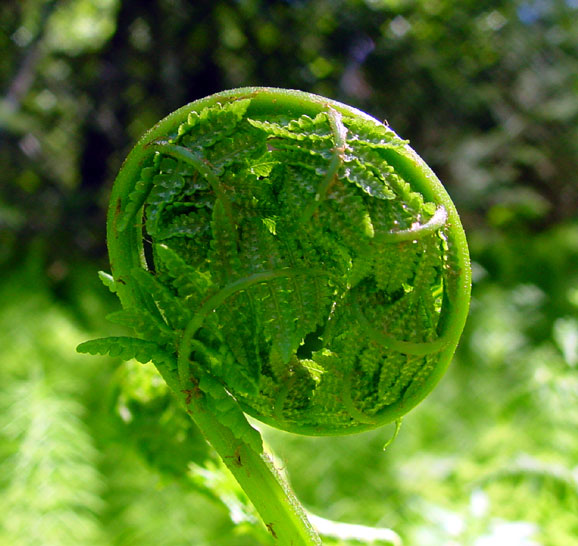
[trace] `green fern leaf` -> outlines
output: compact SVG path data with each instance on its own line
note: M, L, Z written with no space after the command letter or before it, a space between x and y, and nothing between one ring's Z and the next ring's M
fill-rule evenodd
M403 285L409 283L414 274L414 268L421 250L421 246L414 241L405 242L382 245L377 248L374 257L374 273L378 288L389 294L394 294L400 290L403 290Z
M368 217L362 216L361 221L361 226L354 224L351 220L333 207L329 208L328 207L319 213L319 222L325 232L342 248L341 252L343 257L347 256L348 261L352 264L354 259L358 255L367 255L369 251L369 238L367 234L371 232L371 221ZM351 273L351 264L348 269L348 277Z
M189 114L186 121L179 126L176 141L186 147L199 149L214 145L217 142L233 133L243 118L246 111L250 103L250 99L242 99L220 104L204 109L199 113L194 111Z
M287 236L280 241L283 254L290 268L303 271L303 275L297 275L288 279L291 293L291 304L299 319L295 324L297 338L304 340L306 336L314 332L320 325L325 323L329 315L333 292L327 281L327 277L316 273L319 269L320 260L318 254L305 237L297 241Z
M357 228L360 235L369 238L373 238L375 232L369 212L361 196L351 188L335 182L331 188L327 195L328 203L331 207L333 214L341 217L343 221Z
M293 310L291 281L286 278L276 278L265 284L255 286L250 290L259 304L264 334L271 342L271 354L279 358L285 365L300 343L295 327L295 318ZM244 223L242 227L243 241L240 257L241 261L250 272L261 272L281 269L289 265L277 238L272 234L262 222L251 220Z
M373 123L368 123L363 120L352 118L345 118L344 123L348 129L348 135L347 139L349 144L354 146L358 144L376 149L399 149L407 146L408 141L400 139L395 132L385 125Z
M212 278L214 278L219 284L223 285L238 277L241 269L241 263L238 252L236 228L226 213L225 208L221 201L217 201L214 207L212 216L211 229L213 236L209 257Z
M324 141L328 143L328 146L331 146L332 131L329 122L327 114L321 112L314 119L307 115L303 115L296 119L280 120L276 122L248 118L248 121L252 126L262 130L271 138L277 139L279 138L296 140L301 141L305 140Z
M221 176L226 168L236 163L246 164L250 164L253 158L262 156L265 150L265 139L263 135L256 131L242 131L221 140L213 146L205 150L205 158L206 160L217 176Z
M386 406L395 402L398 400L400 392L399 386L396 387L396 382L399 375L399 371L403 366L407 357L400 353L386 353L382 358L381 368L379 376L378 391L378 396L382 403Z
M278 193L278 199L280 207L279 215L283 217L287 224L299 225L301 218L303 209L310 203L314 201L318 189L321 185L323 181L323 172L319 173L293 165L282 162L271 172L271 178L273 187Z
M221 340L221 344L217 350L197 341L195 345L195 358L201 362L205 368L236 392L245 395L254 395L259 391L260 363L257 353L251 354L246 353L249 349L243 344L247 342L244 336L251 335L249 328L240 321L236 311L240 311L243 307L232 305L228 302L219 308L219 319L231 317L231 322L230 326L223 323L223 327L220 333L225 341ZM244 343L234 342L241 339ZM228 334L234 334L230 337L224 337Z
M94 432L85 419L89 407L88 400L81 398L78 389L61 389L48 371L46 351L53 357L58 354L59 374L63 372L62 366L70 366L65 373L73 375L89 389L93 385L87 377L78 376L75 360L66 361L69 356L65 351L57 353L59 344L49 343L43 347L49 337L58 340L63 324L73 327L69 318L62 318L54 329L38 329L38 336L30 339L26 351L40 356L29 364L28 373L16 375L17 379L3 373L2 418L0 425L2 436L0 463L2 479L0 542L6 545L42 545L104 544L107 539L97 515L103 507L102 492L103 477L100 472L101 457L95 441ZM39 308L36 315L29 314L32 323L58 316L53 309ZM29 305L33 298L29 290L25 296Z
M290 141L275 141L270 147L270 153L272 158L278 163L294 166L306 171L310 174L324 177L329 168L327 159L331 157L332 153L330 149L325 151L314 148L303 147L298 143L294 143Z
M107 320L114 323L131 328L145 339L153 339L158 340L160 344L172 346L176 339L176 334L159 318L154 317L151 313L143 309L133 309L129 308L124 310L118 311L107 315Z
M378 174L373 168L367 166L367 164L360 162L357 158L351 159L347 159L339 174L340 178L345 179L358 187L371 196L380 199L395 199L395 194L387 183L387 170L382 171Z
M345 157L344 165L340 173L341 177L346 179L357 186L370 196L385 200L392 200L399 196L399 192L400 180L393 167L376 151L370 148L362 146L351 146Z
M406 355L405 363L400 368L398 377L392 389L392 393L396 393L399 398L404 390L408 388L416 378L426 378L432 366L428 366L428 362L431 362L432 356Z
M188 214L180 214L170 218L160 226L157 226L157 240L162 241L176 237L184 237L192 239L199 239L206 238L209 233L209 220L210 216L207 210L201 210L192 212Z
M200 271L196 268L186 263L177 252L165 244L155 245L155 253L159 260L161 265L161 271L165 272L170 279L170 283L176 290L179 297L191 307L199 303L201 299L205 297L213 287L209 273Z
M171 158L163 158L160 167L160 174L155 175L153 179L153 185L147 199L147 216L146 227L149 234L156 236L162 218L162 214L167 207L178 198L185 185L185 179L177 168L177 162Z
M268 222L272 231L274 231L275 217L278 217L279 207L277 197L274 192L273 186L268 179L262 179L253 173L252 169L242 169L239 173L231 174L227 181L228 184L235 187L235 191L230 200L237 215L242 216L254 216L262 218L263 222Z
M313 361L317 367L321 368L320 380L312 396L311 405L316 419L323 427L329 423L337 423L338 425L346 427L350 425L352 420L350 415L343 411L343 375L339 373L340 367L340 360L337 354L325 350L313 354Z
M98 274L99 279L100 279L104 286L108 288L111 293L116 293L117 289L116 282L112 276L112 275L103 271L99 271Z
M138 283L143 290L150 294L169 326L173 328L183 329L191 318L189 310L181 302L168 288L158 281L152 273L143 269L138 268L134 268L131 273L132 278Z
M152 361L156 364L172 369L176 369L176 361L175 357L164 350L156 343L136 338L120 336L95 339L82 343L77 347L77 351L81 353L95 355L106 355L120 358L124 361L134 359L143 364Z
M259 343L259 338L261 333L259 324L255 319L255 313L248 312L254 302L247 293L242 293L230 299L217 310L219 321L221 327L220 332L231 357L222 357L223 363L219 376L229 385L235 385L235 392L246 394L254 394L258 393L262 366L261 347Z
M255 159L249 166L249 172L255 176L261 178L266 178L270 175L273 168L279 164L277 160L273 158L270 154L265 154L260 157Z

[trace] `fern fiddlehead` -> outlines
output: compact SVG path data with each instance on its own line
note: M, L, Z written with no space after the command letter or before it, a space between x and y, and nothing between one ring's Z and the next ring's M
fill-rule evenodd
M246 88L218 94L190 104L168 116L143 137L126 160L113 188L108 220L108 241L112 271L108 285L116 290L124 308L111 318L136 330L136 338L111 338L84 343L79 350L154 362L174 391L184 396L185 406L198 401L197 413L214 413L218 422L257 454L261 451L259 435L244 421L243 412L275 427L294 432L315 435L346 434L369 429L399 418L423 399L443 374L458 342L468 309L470 279L467 243L455 208L439 181L418 156L392 130L359 111L336 102L305 93L266 88Z

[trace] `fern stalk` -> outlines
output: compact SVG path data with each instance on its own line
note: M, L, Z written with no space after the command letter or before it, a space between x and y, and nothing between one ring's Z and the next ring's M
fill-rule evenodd
M470 273L467 245L455 207L439 181L412 149L387 127L359 111L328 99L295 91L266 88L244 88L214 95L187 105L161 121L142 138L125 161L112 190L107 229L112 277L102 276L108 286L118 294L124 309L110 318L135 330L137 337L96 340L80 345L80 351L153 361L172 390L252 500L276 543L289 545L321 543L296 499L262 452L261 435L247 422L244 412L285 431L317 435L347 434L370 429L400 418L427 395L447 368L460 336L468 310Z
M207 440L216 451L254 505L268 530L280 545L320 545L321 541L306 517L305 512L290 488L276 469L268 455L255 449L235 436L228 427L223 425L207 405L205 397L200 390L183 390L178 374L162 366L157 366L162 376L183 407L192 418Z

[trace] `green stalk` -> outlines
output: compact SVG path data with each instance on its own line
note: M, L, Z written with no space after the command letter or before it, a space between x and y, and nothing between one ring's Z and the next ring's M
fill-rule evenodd
M230 429L220 423L207 406L204 394L197 389L181 390L178 375L172 370L159 367L160 373L179 401L208 441L219 455L255 507L276 544L283 546L317 546L322 544L318 535L308 520L303 508L286 482L274 466L269 456L265 453L259 454L244 442L234 436Z
M241 486L259 513L266 527L278 544L285 546L307 546L320 545L321 541L308 520L302 507L287 484L275 468L267 454L258 454L245 443L234 437L230 430L219 423L211 412L207 410L202 401L190 400L191 416L208 441L219 454L228 468Z

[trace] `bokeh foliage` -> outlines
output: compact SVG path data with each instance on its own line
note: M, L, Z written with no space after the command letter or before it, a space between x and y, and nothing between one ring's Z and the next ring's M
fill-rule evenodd
M0 4L0 300L2 336L0 372L0 542L8 544L254 544L268 540L241 495L168 395L149 366L76 356L73 349L80 340L115 332L102 318L117 305L96 280L96 270L108 268L104 240L104 210L114 175L135 140L160 118L185 103L223 89L246 85L273 85L320 93L363 109L392 125L426 160L444 181L462 216L471 245L475 278L471 316L455 362L435 393L406 418L396 441L383 453L390 429L339 439L312 439L265 431L305 506L325 518L394 528L409 545L539 544L561 546L575 543L578 532L578 102L578 5L575 0L292 0L150 0L146 2L109 0L10 0Z

